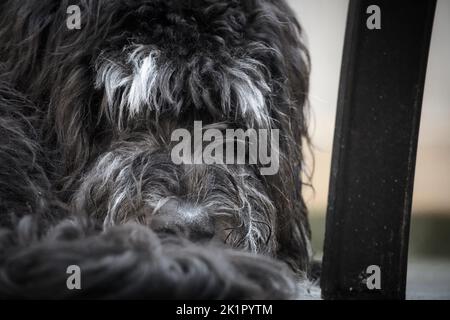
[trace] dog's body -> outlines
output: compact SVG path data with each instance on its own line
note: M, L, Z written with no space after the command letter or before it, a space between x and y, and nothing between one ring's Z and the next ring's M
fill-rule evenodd
M311 254L306 209L301 195L302 139L307 138L305 111L309 72L308 53L301 40L301 30L292 12L282 0L190 0L116 0L108 1L10 0L0 5L0 81L0 168L0 254L0 297L79 297L208 298L288 298L296 294L290 271L265 256L284 261L302 280L308 274ZM170 157L172 132L179 127L191 130L195 120L221 131L231 128L279 129L279 172L271 176L260 175L258 165L174 164ZM68 291L65 281L68 265L80 265L83 282L82 290ZM81 30L66 29L67 7L74 4L81 8Z

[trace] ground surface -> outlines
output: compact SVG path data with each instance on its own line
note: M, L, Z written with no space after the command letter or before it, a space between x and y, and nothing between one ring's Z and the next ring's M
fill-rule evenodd
M406 293L407 299L421 299L441 300L443 299L450 300L450 260L414 260L409 262L408 269L407 288Z

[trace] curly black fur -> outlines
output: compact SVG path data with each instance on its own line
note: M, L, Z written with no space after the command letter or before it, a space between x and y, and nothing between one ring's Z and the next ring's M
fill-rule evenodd
M298 294L297 280L305 281L310 269L310 234L306 208L302 196L302 140L307 140L306 110L309 73L309 55L302 41L302 31L292 12L283 0L74 0L9 0L0 5L0 168L0 240L0 297L45 298L87 297L104 298L292 298ZM228 128L280 129L280 171L272 176L261 176L256 165L176 165L170 160L171 132L178 128L192 129L194 119L222 131ZM65 287L65 267L78 264L83 271L83 290L74 293ZM67 8L70 4L81 7L82 30L66 29ZM297 276L269 259L276 258L289 265ZM185 218L195 211L196 219Z

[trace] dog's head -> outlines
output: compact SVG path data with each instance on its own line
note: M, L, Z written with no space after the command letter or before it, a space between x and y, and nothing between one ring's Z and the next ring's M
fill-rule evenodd
M65 180L64 190L79 189L71 195L75 208L97 217L106 226L133 219L156 228L176 227L195 237L220 239L235 247L244 247L253 251L270 253L286 260L296 269L306 269L309 233L305 208L301 195L302 139L307 137L305 110L309 72L309 57L301 38L301 29L292 12L283 0L84 0L70 1L66 0L12 1L3 4L0 39L4 45L0 52L7 67L11 81L37 101L46 114L47 138L58 146L61 163L60 173ZM259 164L235 165L176 165L170 156L173 145L169 138L175 129L186 128L191 131L196 119L223 132L226 128L279 130L279 172L270 176L262 176L258 170ZM80 29L67 28L68 8L74 5L80 8Z

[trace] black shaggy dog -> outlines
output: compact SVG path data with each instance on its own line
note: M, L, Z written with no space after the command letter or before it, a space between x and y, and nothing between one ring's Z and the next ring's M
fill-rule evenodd
M302 140L308 139L305 113L309 75L309 55L302 41L302 31L291 10L283 0L7 0L0 5L0 298L296 298L308 295L311 251L307 212L302 197ZM170 157L172 148L171 133L178 128L192 129L195 120L201 120L203 125L223 131L229 128L279 130L279 163L279 172L274 175L261 175L260 164L175 164ZM73 264L80 267L82 289L68 290L66 269ZM66 24L70 4L81 8L81 29L70 30Z

